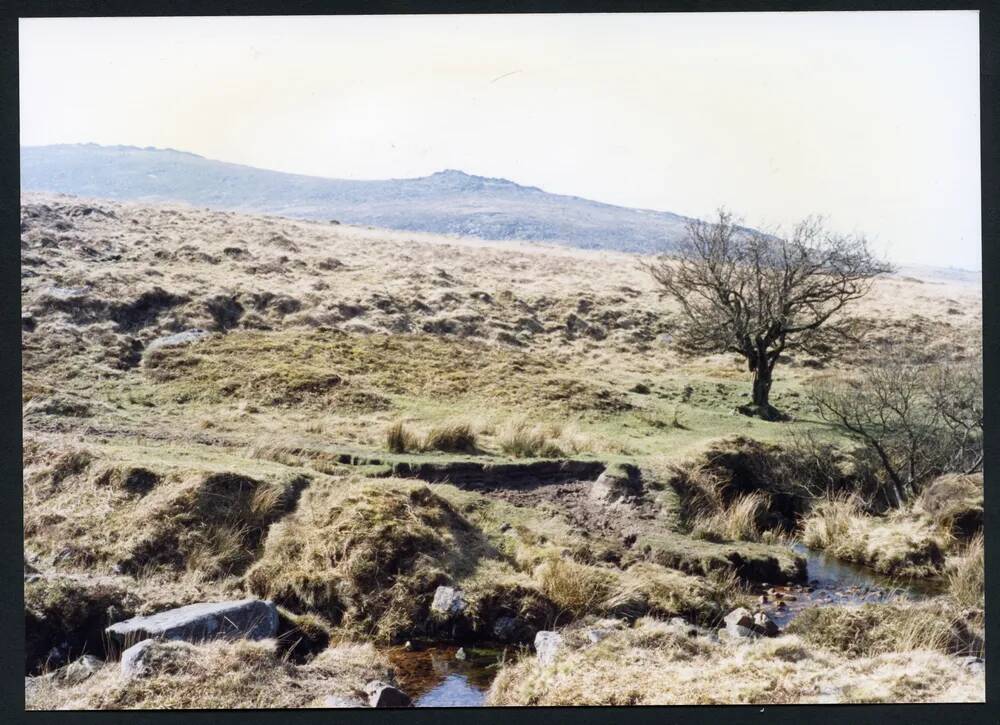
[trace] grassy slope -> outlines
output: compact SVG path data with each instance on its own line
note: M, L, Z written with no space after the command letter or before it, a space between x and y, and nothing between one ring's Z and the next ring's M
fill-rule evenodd
M25 494L26 554L43 572L91 579L127 562L149 561L114 577L137 593L141 610L246 592L287 593L290 601L338 582L354 582L358 596L339 599L324 611L354 637L404 633L415 615L396 605L411 600L423 606L438 579L466 586L491 606L531 606L541 625L561 624L572 610L608 611L637 586L654 613L718 616L726 586L649 563L608 565L601 552L621 548L620 542L593 532L584 542L557 505L521 506L441 484L431 487L443 503L418 504L428 518L428 542L451 534L434 523L445 505L464 523L459 528L491 553L470 566L445 554L433 567L404 558L399 590L371 611L356 604L384 589L367 587L342 560L320 569L282 545L282 531L296 539L355 532L369 514L356 503L374 495L381 517L421 483L365 476L385 469L344 466L341 453L388 461L510 460L501 444L513 424L529 426L569 455L660 468L695 457L713 442L736 433L777 443L802 430L832 437L809 409L802 391L813 376L832 373L793 359L779 369L774 401L797 418L787 425L750 420L731 412L747 396L747 375L731 356L680 359L661 336L671 329L671 312L628 255L448 239L187 209L83 202L32 195L26 199L24 307ZM980 328L977 289L888 279L858 309L885 339L913 345L948 344L959 357ZM703 574L730 547L692 538L679 529L672 503L642 532L637 545L666 553L661 562ZM399 420L420 437L443 424L466 423L476 435L477 454L386 450L385 430ZM217 331L191 346L133 354L153 339L195 327ZM241 503L217 515L203 505L232 477ZM591 553L574 555L570 576L546 562L584 546ZM156 476L152 492L130 489L138 469ZM147 555L165 542L181 556L167 562ZM212 309L232 309L232 299L243 312L223 323ZM739 542L740 551L771 555L767 545ZM160 538L144 543L137 532L148 524ZM313 578L282 579L299 566ZM116 696L90 702L138 702ZM301 498L283 504L292 487Z

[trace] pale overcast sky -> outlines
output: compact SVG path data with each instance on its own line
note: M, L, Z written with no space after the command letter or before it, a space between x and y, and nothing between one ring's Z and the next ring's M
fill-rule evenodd
M980 269L978 14L974 12L941 12L488 16L35 19L21 20L21 142L25 145L86 142L179 148L217 159L290 172L345 178L413 177L452 168L617 204L705 216L724 203L754 224L789 224L807 213L824 213L839 231L862 231L893 260Z

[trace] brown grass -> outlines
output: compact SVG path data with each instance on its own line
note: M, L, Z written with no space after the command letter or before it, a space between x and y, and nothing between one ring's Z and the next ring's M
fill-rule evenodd
M652 705L748 703L761 704L836 702L892 702L983 701L985 693L983 674L973 675L954 657L931 651L899 652L868 657L849 657L838 651L816 647L793 635L739 643L716 643L703 636L690 637L685 631L657 619L640 619L633 628L615 632L595 645L565 649L551 666L541 666L531 654L502 667L488 694L490 705Z
M386 445L388 450L393 453L404 453L415 450L419 447L419 442L417 437L412 433L409 430L402 421L396 421L387 428L386 433Z
M309 489L295 514L273 528L259 562L246 575L247 586L258 595L274 599L295 612L315 611L346 630L386 642L414 632L424 622L435 587L473 572L480 557L496 555L480 531L470 524L453 505L426 486L389 479L381 483L342 484L336 491L328 487Z
M323 696L330 695L361 698L364 684L371 679L392 679L388 664L370 645L340 644L325 651L308 664L298 666L287 660L273 641L244 641L228 642L220 641L199 645L177 642L156 643L148 653L149 675L124 680L119 673L117 663L110 663L81 684L62 688L53 681L35 681L26 691L27 709L160 709L297 708L322 705Z
M899 603L869 604L857 608L835 607L816 607L803 610L789 626L788 631L797 634L812 644L842 652L851 656L872 656L889 653L919 650L928 650L948 654L968 654L981 655L983 644L979 633L981 622L971 622L950 602L932 601L916 604Z
M762 519L766 513L767 503L766 496L758 491L735 498L733 502L710 513L698 514L691 523L692 533L695 537L721 541L738 540L759 541L763 533Z
M518 458L557 458L562 457L566 454L557 444L551 435L544 427L531 424L523 420L515 420L507 423L498 436L497 442L501 451L508 455Z
M945 553L953 543L952 538L919 512L908 509L894 512L882 517L864 515L855 499L839 497L820 501L802 524L802 540L807 546L823 549L835 557L865 565L884 575L907 577L930 577L940 575L944 564Z
M468 423L453 423L433 427L426 434L422 446L424 450L431 450L458 453L473 453L477 451L477 435Z
M946 568L946 575L949 594L963 606L985 608L985 573L984 540L983 534L979 533L972 538L956 556L949 557Z

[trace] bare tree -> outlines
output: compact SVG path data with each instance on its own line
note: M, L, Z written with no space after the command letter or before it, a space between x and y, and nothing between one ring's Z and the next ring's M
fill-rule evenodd
M686 237L674 254L663 256L645 267L662 288L661 293L679 302L683 323L679 336L682 349L692 352L734 352L745 358L752 377L752 405L741 407L742 412L776 421L784 417L769 403L774 367L782 354L796 349L823 357L850 332L849 323L837 317L848 303L867 294L875 277L892 269L872 256L863 237L836 235L826 231L819 217L810 217L796 225L788 239L744 228L727 210L720 210L716 222L691 221Z
M946 472L973 473L981 468L983 459L982 368L974 362L964 366L915 365L896 360L888 352L879 364L866 369L847 380L828 381L817 383L809 393L821 416L873 451L888 478L894 502L897 506L920 492L925 481Z
M936 365L928 377L928 395L932 406L940 415L942 424L950 435L950 459L946 467L953 472L974 473L982 470L984 455L983 442L984 428L982 356L978 355L963 364Z

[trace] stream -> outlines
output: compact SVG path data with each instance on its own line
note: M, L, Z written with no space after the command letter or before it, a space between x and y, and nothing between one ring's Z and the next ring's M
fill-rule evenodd
M933 595L937 590L936 583L924 581L901 582L882 576L863 566L841 561L794 543L793 550L807 560L807 584L773 586L765 583L754 588L755 596L762 596L767 600L758 605L783 629L801 610L814 606L847 606L888 601L897 598L918 599ZM502 647L459 646L440 644L413 649L395 648L387 652L402 690L410 695L416 707L482 707L485 703L486 694L504 656L514 654L515 647L506 653ZM455 657L461 648L464 658Z

